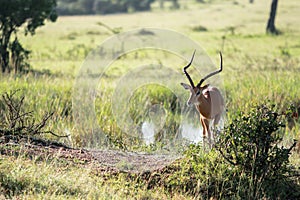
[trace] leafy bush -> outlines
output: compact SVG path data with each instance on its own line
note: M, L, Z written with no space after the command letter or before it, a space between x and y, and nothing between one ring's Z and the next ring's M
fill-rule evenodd
M239 113L237 117L226 127L221 137L217 148L225 160L238 169L241 173L241 180L246 184L242 187L249 189L239 191L241 197L251 199L259 199L271 195L273 199L285 193L278 193L279 189L276 189L278 192L274 192L274 183L280 183L286 181L286 174L290 175L293 171L289 165L289 158L291 151L295 146L296 142L287 148L280 145L283 139L283 132L278 131L284 126L282 116L277 111L273 111L275 106L260 105L253 109L247 114L243 113ZM300 191L298 189L298 195L300 195Z

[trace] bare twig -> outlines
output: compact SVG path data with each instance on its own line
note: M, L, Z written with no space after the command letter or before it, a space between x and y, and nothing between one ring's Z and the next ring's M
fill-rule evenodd
M64 137L68 137L70 135L65 135L59 136L61 135L56 134L52 131L44 131L45 126L46 128L47 123L51 118L54 114L54 112L48 113L45 114L40 122L36 122L35 118L33 116L33 111L25 112L23 110L25 96L22 96L19 101L14 98L15 94L20 90L16 90L9 93L4 93L2 96L4 107L4 114L5 122L1 128L0 129L0 136L5 136L12 135L21 137L28 136L33 136L48 133L60 138Z

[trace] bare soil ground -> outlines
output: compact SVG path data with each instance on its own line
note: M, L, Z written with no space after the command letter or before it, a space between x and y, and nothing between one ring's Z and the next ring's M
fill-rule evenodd
M176 160L176 156L151 154L147 153L126 152L117 150L92 150L71 148L56 142L30 138L24 139L7 138L2 137L0 140L0 155L24 155L32 159L49 159L49 157L53 159L64 159L79 164L94 164L102 172L121 172L140 173L149 172L155 170L160 170L171 163Z

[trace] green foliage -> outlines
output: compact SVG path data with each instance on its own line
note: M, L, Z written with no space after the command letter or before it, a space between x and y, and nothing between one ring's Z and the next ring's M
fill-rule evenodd
M55 9L56 4L56 0L14 0L10 1L2 0L0 2L0 64L2 69L2 73L9 72L11 71L11 68L15 68L15 72L22 69L24 62L28 57L29 51L25 50L19 42L18 40L17 33L21 27L25 27L24 28L26 36L29 32L31 35L35 34L35 30L39 27L43 25L45 20L48 19L51 21L55 21L57 17ZM11 41L12 34L14 36L14 40L12 43Z
M263 104L253 109L248 113L239 113L237 117L226 127L220 137L220 141L217 146L217 148L225 159L227 161L234 167L235 167L244 175L245 187L248 186L249 190L242 190L241 197L252 199L260 199L272 192L274 187L269 184L276 180L285 181L286 175L291 174L292 171L289 165L289 158L292 150L295 146L296 142L287 148L280 145L283 139L284 133L279 131L281 127L285 127L280 115L275 109L275 105L269 106ZM274 197L280 194L273 192Z
M155 1L153 0L113 0L115 1L107 0L72 0L70 1L58 0L58 6L57 10L60 15L72 15L101 14L118 13L122 12L141 11L150 10L150 5Z
M185 153L185 158L181 164L181 168L180 171L171 175L169 179L170 179L172 186L176 186L176 191L179 188L183 188L183 192L185 192L191 195L200 199L208 199L213 198L221 199L232 195L231 182L228 180L233 180L232 178L235 172L232 168L229 168L217 151L213 150L209 152L204 151L201 145L191 145ZM178 180L176 184L174 185L174 180ZM178 179L178 175L180 175L180 179Z

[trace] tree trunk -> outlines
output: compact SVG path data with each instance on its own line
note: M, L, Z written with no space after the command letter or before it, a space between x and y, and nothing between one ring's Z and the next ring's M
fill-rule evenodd
M269 19L267 24L267 28L266 29L267 33L276 34L278 34L278 30L277 32L275 25L275 20L277 8L278 0L272 0L271 7L271 9Z
M1 68L2 73L8 72L10 71L9 66L9 53L8 48L9 42L12 32L11 28L9 27L4 27L2 33L3 31L2 40L0 42L1 42L0 51L1 56L0 60Z
M8 71L9 65L9 53L7 49L8 49L8 42L5 42L8 40L4 37L6 36L3 36L3 41L2 45L4 45L0 47L1 48L0 50L1 56L0 61L1 65L2 73L5 73L7 69Z

